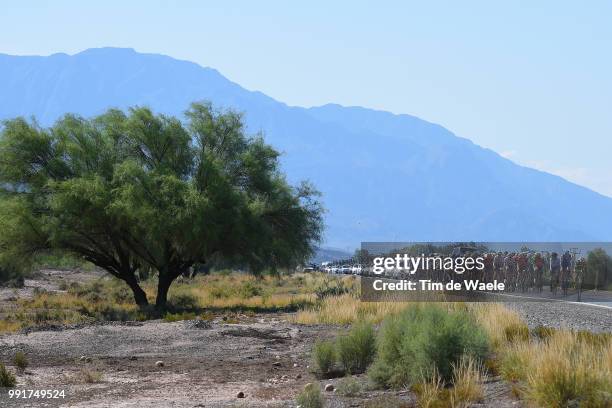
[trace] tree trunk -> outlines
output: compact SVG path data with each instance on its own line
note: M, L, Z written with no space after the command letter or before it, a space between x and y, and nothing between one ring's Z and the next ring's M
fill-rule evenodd
M140 307L145 307L149 305L148 300L145 292L139 285L134 276L125 280L126 282L133 292L134 299L136 304Z
M165 274L159 276L159 280L158 285L156 301L156 308L161 310L165 309L167 303L167 299L169 288L172 282L171 278Z

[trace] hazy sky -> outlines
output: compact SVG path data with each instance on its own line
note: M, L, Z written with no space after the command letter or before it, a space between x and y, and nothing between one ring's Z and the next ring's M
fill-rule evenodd
M443 126L517 162L551 172L612 197L612 161L609 156L612 146L612 2L608 1L404 1L303 1L216 1L26 1L3 1L0 13L0 52L19 55L46 55L58 52L75 53L87 48L105 46L131 47L142 52L162 53L218 69L223 75L251 90L259 90L290 105L310 106L333 102L412 114Z

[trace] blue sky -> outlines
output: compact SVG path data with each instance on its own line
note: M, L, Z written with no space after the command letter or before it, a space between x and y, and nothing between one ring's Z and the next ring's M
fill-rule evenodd
M0 18L0 52L18 55L46 55L58 52L75 53L90 47L111 46L131 47L142 52L162 53L218 69L223 75L249 89L258 90L291 105L311 106L332 102L370 107L400 113L409 113L444 126L519 163L554 173L612 197L612 118L612 1L571 2L567 1L375 1L310 1L306 2L268 1L215 2L197 1L4 1Z

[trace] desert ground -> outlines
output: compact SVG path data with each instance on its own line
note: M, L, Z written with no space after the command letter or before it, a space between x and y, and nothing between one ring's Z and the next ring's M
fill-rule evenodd
M163 320L112 322L91 322L60 326L43 326L0 335L0 360L10 368L12 356L19 350L28 356L29 366L17 374L17 389L41 389L64 390L66 397L57 399L9 399L7 390L2 391L0 406L46 407L296 407L295 397L307 383L318 383L323 390L328 384L337 385L339 378L319 378L312 373L310 352L315 341L332 337L346 330L344 325L306 325L293 322L292 313L235 313L230 320L221 312L208 320L192 319L170 322ZM612 332L612 311L606 308L562 303L513 303L508 306L517 310L531 327L541 325L599 332ZM373 390L368 387L366 374L354 377L363 385L357 396L345 397L334 391L323 392L327 407L416 407L416 397L411 391ZM6 310L11 308L16 299L32 297L37 287L51 292L58 291L62 281L83 283L97 278L97 274L89 272L46 270L27 280L24 288L0 290L0 306ZM513 392L512 385L492 374L484 384L485 395L483 400L470 406L520 407L525 405ZM88 375L95 376L90 380L83 380Z

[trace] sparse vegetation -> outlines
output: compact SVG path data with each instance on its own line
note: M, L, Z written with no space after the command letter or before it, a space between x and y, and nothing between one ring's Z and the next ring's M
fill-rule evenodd
M26 355L21 351L17 351L19 352L16 352L13 360L13 364L20 370L22 371L26 369L28 367L29 363L29 362Z
M6 368L4 364L0 363L0 387L5 387L10 388L15 387L16 383L16 379L14 375Z
M258 278L243 273L227 272L198 276L192 279L179 279L170 291L168 311L161 316L152 309L143 309L134 304L131 292L125 284L118 280L106 278L98 279L86 284L65 283L65 292L50 292L37 290L31 299L24 298L16 301L16 307L0 319L0 332L13 332L24 328L40 326L77 324L95 321L112 321L143 320L162 317L167 321L186 320L209 313L272 311L291 311L314 304L316 297L313 290L326 278L320 274L269 276ZM142 288L148 296L154 296L156 285L154 280L142 281ZM245 288L261 288L255 290L247 289L252 296L245 296ZM219 290L224 290L225 296L218 297Z
M93 370L88 368L84 368L79 371L78 378L81 382L88 384L92 384L101 382L103 378L103 374L99 371Z
M361 391L361 387L358 381L354 377L350 376L341 379L338 383L336 389L337 393L345 397L353 397L358 396Z
M296 400L297 404L302 408L322 408L324 405L324 400L320 389L318 384L313 383L309 383L305 386L304 390L297 395Z

